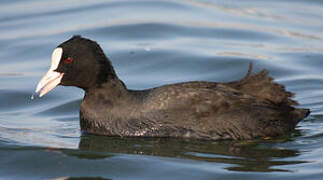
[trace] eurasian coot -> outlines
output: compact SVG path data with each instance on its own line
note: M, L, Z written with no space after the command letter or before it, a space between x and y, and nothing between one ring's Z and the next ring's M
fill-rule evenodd
M218 140L223 139L249 139L258 137L277 136L287 133L294 129L297 123L307 116L311 112L307 109L293 108L298 103L291 99L293 93L287 92L283 86L274 82L265 70L251 76L252 63L246 76L240 80L227 83L220 83L201 81L187 82L167 85L145 90L131 90L118 78L110 61L96 42L79 36L73 36L72 38L61 44L54 50L50 69L37 86L36 93L42 89L40 96L44 95L58 85L79 87L86 92L80 108L80 122L81 130L90 133L111 136L172 137Z

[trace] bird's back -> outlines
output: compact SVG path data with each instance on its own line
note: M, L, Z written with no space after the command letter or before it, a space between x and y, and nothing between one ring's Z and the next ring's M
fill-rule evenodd
M294 95L286 91L283 86L273 82L265 70L252 76L248 75L242 79L238 81L227 83L219 83L198 81L174 84L159 87L148 91L142 106L143 117L148 119L152 122L158 122L160 131L163 136L172 136L209 139L248 139L263 136L276 136L281 135L294 129L297 123L309 114L309 109L297 109L291 106L298 103L290 98ZM156 134L159 133L157 127ZM164 129L169 130L164 133Z

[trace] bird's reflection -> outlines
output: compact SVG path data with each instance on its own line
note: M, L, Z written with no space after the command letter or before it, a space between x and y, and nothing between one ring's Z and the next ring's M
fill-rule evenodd
M273 148L277 141L222 141L216 142L206 141L190 140L171 138L131 138L109 137L90 135L82 135L79 145L80 151L69 152L70 155L74 155L80 158L97 159L104 158L108 158L117 154L133 154L157 156L165 157L180 158L209 162L229 164L228 170L237 171L252 171L259 172L282 171L291 171L287 169L283 169L282 165L287 165L305 163L305 161L290 160L286 160L283 158L297 157L300 153L298 150Z

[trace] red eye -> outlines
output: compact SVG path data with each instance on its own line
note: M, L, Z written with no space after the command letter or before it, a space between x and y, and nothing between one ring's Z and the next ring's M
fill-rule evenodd
M70 63L74 60L73 59L72 57L69 57L65 59L65 63L69 64Z

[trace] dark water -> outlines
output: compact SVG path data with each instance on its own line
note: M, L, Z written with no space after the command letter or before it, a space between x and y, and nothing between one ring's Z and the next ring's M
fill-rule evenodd
M323 32L323 2L314 0L282 1L231 1L196 1L192 0L172 1L87 1L76 0L66 1L17 0L13 1L2 0L0 6L0 179L48 179L82 177L97 177L113 179L291 179L323 179ZM266 67L277 81L285 85L287 89L296 93L295 99L299 101L302 107L311 108L312 115L300 123L296 131L287 136L276 139L235 142L220 142L194 141L175 139L148 139L105 137L81 135L79 127L78 111L83 92L77 88L59 87L41 99L31 100L31 95L42 75L48 70L51 53L56 46L75 34L79 34L97 41L112 61L118 74L129 88L142 89L170 83L193 80L227 81L239 79L245 74L249 62L253 60L256 72Z

